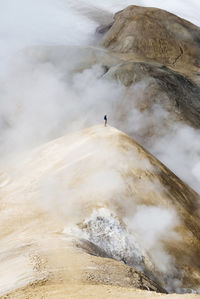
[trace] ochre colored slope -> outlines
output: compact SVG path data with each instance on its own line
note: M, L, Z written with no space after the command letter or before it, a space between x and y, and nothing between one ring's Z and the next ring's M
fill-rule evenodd
M162 295L151 292L138 290L138 288L158 291L162 289L158 284L165 288L165 282L158 267L148 262L151 258L151 253L147 253L147 258L145 264L149 273L155 276L157 284L122 262L103 257L91 255L83 250L79 238L84 239L84 233L77 235L69 232L69 228L74 227L78 224L80 228L85 219L90 216L93 211L102 208L110 209L122 222L126 218L130 218L137 206L152 206L175 211L178 219L175 229L178 238L168 237L163 236L162 245L167 253L172 257L176 268L180 270L182 276L178 277L185 288L197 289L200 282L200 256L198 204L199 196L155 158L125 134L111 127L95 126L79 132L60 138L18 158L14 166L9 164L2 170L0 194L0 223L1 227L0 236L1 243L0 256L0 270L3 274L0 278L0 289L2 298L130 298L156 298ZM170 295L165 298L184 298L183 295ZM189 294L185 298L199 297Z

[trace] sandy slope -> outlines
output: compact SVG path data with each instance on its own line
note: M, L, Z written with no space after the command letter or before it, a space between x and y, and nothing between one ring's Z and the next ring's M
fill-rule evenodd
M92 298L103 299L105 298L116 299L120 298L125 299L145 299L149 298L154 299L160 298L173 299L187 299L200 298L200 295L189 294L181 295L176 294L164 295L158 294L153 292L143 291L137 289L133 289L113 286L100 285L100 286L96 285L66 284L67 285L55 284L40 286L32 286L29 288L24 289L2 298L36 298L40 299L45 298L57 298L61 299L68 298L77 298L77 299L81 298L94 299Z
M167 169L126 135L113 128L98 126L53 141L17 159L15 165L8 164L2 169L0 195L0 223L1 227L0 236L1 243L0 254L0 272L4 274L0 278L0 295L5 298L155 298L166 295L135 289L142 287L146 289L153 287L150 282L141 277L128 266L121 262L88 254L77 245L77 237L67 234L67 229L89 216L92 210L101 207L113 208L120 218L126 212L122 208L125 202L120 199L134 197L137 203L171 206L178 210L181 221L177 229L183 238L172 243L168 240L166 246L175 259L177 265L186 269L184 279L187 287L199 285L199 219L196 213L198 195L184 184ZM121 184L121 179L117 176L118 171L124 176L125 184ZM170 295L165 298L184 298L184 295ZM200 296L185 294L185 298L195 298ZM131 183L127 191L126 187L126 178ZM160 188L161 184L167 185L167 189ZM119 197L115 202L116 191ZM114 165L116 171L112 172Z

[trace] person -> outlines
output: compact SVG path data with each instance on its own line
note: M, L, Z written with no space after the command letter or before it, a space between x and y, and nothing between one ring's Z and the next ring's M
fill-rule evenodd
M104 118L104 124L106 128L107 125L107 115L105 115Z

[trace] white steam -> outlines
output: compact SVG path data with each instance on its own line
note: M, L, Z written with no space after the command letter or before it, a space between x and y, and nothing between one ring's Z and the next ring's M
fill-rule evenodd
M179 239L180 237L174 230L175 227L178 226L179 222L177 215L174 210L167 209L160 207L150 206L146 206L142 205L137 207L136 211L132 218L128 222L128 227L133 230L137 237L138 242L143 249L150 254L153 261L159 270L160 271L166 274L174 271L174 266L172 258L165 250L162 242L172 239Z
M0 165L5 164L5 158L29 148L36 146L61 135L103 122L103 115L108 114L108 123L128 133L164 162L171 169L197 191L200 192L200 132L186 125L175 123L170 117L170 113L156 104L150 112L138 110L137 105L149 83L143 82L134 87L131 107L126 103L127 89L119 83L104 77L105 69L103 65L93 63L93 57L87 52L96 44L95 29L103 18L102 11L107 12L107 16L131 4L160 7L177 14L199 25L199 1L168 1L163 3L156 1L101 0L95 1L45 0L0 0L0 60L1 64L0 75L0 152L1 156ZM137 206L130 211L129 200L127 200L127 212L123 220L127 224L128 232L124 230L119 221L108 212L104 218L109 218L109 224L116 228L115 235L109 229L110 239L108 243L100 238L94 242L95 235L87 237L98 245L103 242L102 247L108 248L111 252L112 246L116 250L116 240L121 238L122 244L117 243L119 253L115 251L111 256L121 259L127 243L130 253L135 245L128 238L132 231L138 243L152 259L160 272L166 274L175 272L172 258L165 250L163 246L163 239L174 238L179 238L174 230L178 223L177 217L174 211L156 207ZM78 219L86 201L93 202L94 198L101 202L104 198L114 197L114 202L120 202L117 193L124 192L124 185L117 173L108 168L90 177L78 178L82 166L80 159L73 173L70 164L64 169L59 178L53 173L41 187L41 192L45 195L42 203L47 209L56 210L67 218L73 217L73 222ZM91 168L98 163L95 158L91 159L92 153L95 149L89 147L82 155L83 159L89 158ZM73 187L73 175L78 179L82 180L79 191ZM155 127L153 136L146 138L148 131L150 127ZM100 226L96 223L95 230L102 230L105 226L101 221ZM99 10L100 17L91 18L94 7L97 15ZM124 161L118 161L116 156L116 163L126 164ZM105 163L110 160L105 154ZM138 259L142 259L135 249ZM92 219L96 218L98 214L93 214ZM126 202L121 202L121 208ZM153 183L154 189L158 186ZM169 120L168 126L164 124ZM115 211L114 205L110 205Z
M200 194L200 131L186 125L175 125L172 130L163 137L156 140L151 149L152 152L166 165L175 173L190 185L194 189Z
M159 282L170 292L174 291L181 292L184 290L182 288L181 273L180 269L176 268L176 264L174 259L165 247L165 242L170 242L174 240L181 240L180 235L175 230L180 223L176 213L174 210L162 207L139 205L133 210L131 217L125 217L119 220L117 216L112 212L111 214L110 210L103 208L96 210L85 220L80 228L65 229L65 233L70 233L79 237L83 238L96 245L109 256L117 260L120 260L129 265L137 268L137 269L146 273L153 279Z
M2 137L1 150L7 152L13 147L18 150L40 143L71 131L83 128L101 122L104 112L113 110L113 118L114 116L114 111L120 100L122 100L122 93L123 89L114 82L111 83L105 80L100 78L103 74L103 68L97 65L78 74L73 75L67 80L66 73L52 63L47 61L37 62L39 61L28 61L24 60L23 65L17 66L15 72L4 79L4 91L1 102L2 108L0 113L2 121ZM36 55L41 53L36 51Z
M44 142L73 130L77 130L87 126L102 122L102 116L107 113L111 124L125 131L133 136L168 166L179 176L200 192L199 184L200 179L198 166L200 162L198 146L199 132L187 126L180 126L165 128L160 123L163 118L167 119L167 112L156 106L152 114L147 112L140 113L134 106L120 123L119 119L120 111L125 92L124 87L103 78L104 69L99 66L90 67L91 57L88 59L88 51L81 48L95 43L94 31L100 22L103 12L108 15L129 5L132 1L104 1L80 1L76 2L60 0L42 1L22 0L16 1L8 0L2 2L0 13L0 44L1 75L0 86L0 108L1 156L5 153L9 154ZM199 14L197 1L187 1L183 3L178 0L160 4L155 1L137 1L133 4L164 8L198 24ZM158 131L164 131L161 138L153 135L151 141L147 143L143 134L152 123ZM86 56L85 70L72 74L72 69L77 69L80 61L82 66ZM134 93L136 98L143 96L141 89L136 86ZM92 19L92 10L101 17Z

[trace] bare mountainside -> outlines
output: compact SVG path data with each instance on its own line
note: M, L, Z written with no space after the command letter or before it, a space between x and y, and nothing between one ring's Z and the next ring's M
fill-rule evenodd
M96 126L55 140L17 158L15 166L2 168L0 193L1 199L1 207L0 214L1 228L0 270L1 268L0 288L2 298L67 298L66 293L75 298L117 298L156 298L161 295L150 291L163 292L185 292L198 291L200 277L199 252L199 196L157 160L127 135L111 127ZM171 298L184 298L184 295L162 295ZM199 297L191 294L187 298Z
M199 61L200 55L199 44L200 40L199 27L179 17L161 9L131 5L114 15L114 22L108 32L103 41L103 45L115 53L121 53L121 57L126 60L133 61L139 59L139 61L151 61L160 63L170 67L186 75L199 75Z
M199 128L200 124L200 94L199 81L200 67L199 63L200 59L200 52L199 48L200 40L200 31L199 27L179 17L161 9L131 5L119 12L115 14L113 23L100 27L99 32L105 35L99 43L109 50L110 56L120 59L111 67L107 64L109 70L108 74L122 82L126 86L135 85L142 82L145 87L142 99L142 105L143 109L150 109L154 104L158 104L169 110L171 115L175 114L177 118L189 122L193 126ZM131 98L134 98L134 91Z

